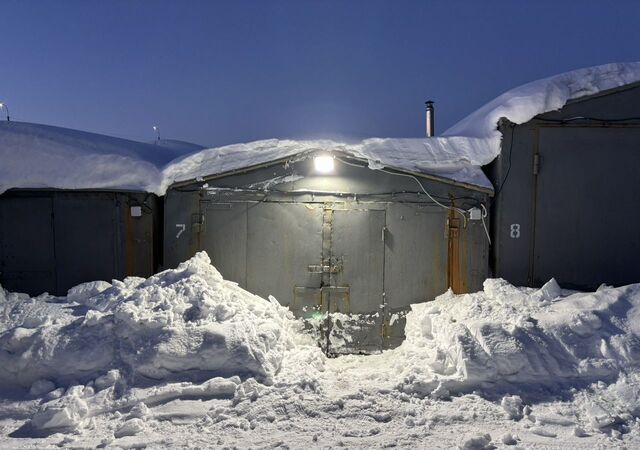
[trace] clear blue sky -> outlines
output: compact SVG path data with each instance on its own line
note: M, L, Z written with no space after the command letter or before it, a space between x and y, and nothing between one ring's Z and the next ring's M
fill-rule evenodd
M424 99L436 100L437 128L440 132L501 92L528 81L580 67L615 62L640 60L640 2L566 1L380 1L376 0L212 1L116 1L74 0L56 1L0 0L0 99L7 102L15 120L46 123L142 140L154 139L153 124L159 124L163 137L187 140L212 146L271 137L318 137L423 136Z

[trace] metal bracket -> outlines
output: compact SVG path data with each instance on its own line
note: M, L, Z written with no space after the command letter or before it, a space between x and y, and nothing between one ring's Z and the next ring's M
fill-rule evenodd
M310 264L312 265L308 265L308 272L313 273L329 273L330 271L330 266L326 265L316 264Z
M341 272L343 268L343 263L342 258L338 258L332 257L328 261L324 260L322 264L312 264L308 265L307 269L309 273L322 273L335 274Z
M191 215L191 228L196 232L200 231L204 231L205 215L203 214L195 213Z

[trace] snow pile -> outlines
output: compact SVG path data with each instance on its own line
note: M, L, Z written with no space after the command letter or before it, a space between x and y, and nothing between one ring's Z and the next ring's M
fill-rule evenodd
M517 288L500 279L485 280L483 292L455 296L449 291L430 303L414 305L407 316L406 341L396 351L399 363L395 365L402 378L400 389L425 395L440 396L444 393L480 389L489 390L522 389L532 385L547 385L557 387L564 385L616 379L620 373L639 369L640 358L640 285L612 288L604 287L593 293L577 293L564 298L554 279L541 289Z
M580 69L537 80L515 88L502 94L465 118L444 132L443 136L449 137L460 136L485 140L485 149L476 153L482 158L473 161L477 164L486 165L499 155L501 134L497 129L498 121L503 117L516 124L525 123L537 115L562 108L568 101L640 81L640 62L629 63L614 63Z
M640 431L640 284L617 288L603 287L596 292L567 294L552 280L541 289L517 288L500 279L486 280L483 292L460 295L445 293L433 302L415 305L407 316L407 340L398 348L370 356L352 355L327 359L285 307L255 296L222 279L203 252L185 263L147 279L128 278L123 281L85 283L70 290L67 298L30 297L0 290L0 380L4 394L0 400L0 427L9 434L0 440L1 447L40 448L49 446L93 448L113 445L120 448L195 446L239 447L299 445L358 448L426 445L436 448L493 448L497 445L603 447L622 441L636 449Z
M244 291L234 283L225 281L210 263L207 253L200 253L173 270L168 270L146 279L131 277L109 285L103 282L86 284L72 289L66 302L57 303L46 298L32 299L20 294L2 294L0 301L2 324L0 339L0 381L4 388L31 388L35 395L50 390L54 386L68 386L93 380L93 387L103 387L122 382L129 386L171 381L201 381L217 376L253 376L268 384L279 369L285 350L293 344L290 337L296 324L288 310L282 307L273 299L268 301Z

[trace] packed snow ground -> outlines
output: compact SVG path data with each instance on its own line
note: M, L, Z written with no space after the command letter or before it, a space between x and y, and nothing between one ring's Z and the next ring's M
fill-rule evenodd
M445 293L434 301L413 306L407 317L407 339L400 347L375 355L326 358L300 322L273 299L264 300L223 279L203 252L189 261L147 279L128 278L123 281L86 283L70 290L66 298L43 296L36 298L0 290L0 424L2 448L181 448L188 447L211 448L390 448L505 448L515 444L527 448L607 448L640 446L640 284L618 288L604 287L593 293L566 293L552 280L540 290L515 287L500 279L486 281L483 292L463 295Z

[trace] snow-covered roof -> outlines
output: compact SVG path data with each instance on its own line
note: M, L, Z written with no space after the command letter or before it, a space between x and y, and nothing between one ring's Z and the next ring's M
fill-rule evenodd
M501 135L497 128L498 120L505 118L516 124L522 124L543 113L560 109L570 100L591 95L640 81L640 62L614 63L580 69L537 80L515 88L504 93L469 115L443 133L444 137L462 136L484 140L484 148L479 148L477 154L478 158L473 162L483 165L487 164L499 155Z
M562 108L568 101L640 81L640 62L609 64L576 70L529 83L504 93L447 130L440 138L374 138L355 143L344 143L327 140L266 140L206 149L195 144L166 140L150 144L51 126L17 122L0 122L0 193L10 188L117 189L141 190L162 195L172 183L231 172L319 151L335 151L366 160L372 169L387 168L436 176L485 189L493 188L480 167L491 162L500 152L501 135L497 128L498 120L505 118L516 124L524 123L540 114Z
M204 177L223 174L288 158L293 158L315 152L337 152L365 160L371 169L391 168L409 172L428 174L470 185L492 190L491 184L478 165L473 164L478 145L482 144L481 140L462 138L412 138L401 139L395 138L372 138L354 144L350 144L326 140L264 140L203 150L188 156L177 162L168 165L164 170L165 182L169 184Z
M323 140L311 141L267 140L203 150L166 167L165 172L165 183L170 183L226 173L317 150L338 151L367 160L372 169L385 167L433 175L484 188L492 188L490 183L479 167L489 163L499 154L501 135L496 125L501 118L506 118L516 124L527 122L537 115L562 108L569 100L590 95L640 81L640 62L616 63L581 69L534 81L506 92L473 113L446 131L441 137L405 139L368 139L356 144L349 144Z
M195 144L172 140L160 140L151 144L52 126L19 122L0 122L0 193L11 188L110 189L120 189L146 191L162 195L172 183L225 173L298 156L303 157L312 151L336 151L367 161L372 169L386 167L412 172L429 174L490 190L491 185L479 166L472 163L481 140L464 138L400 139L370 139L354 144L343 143L326 140L266 140L207 149Z
M167 144L161 145L144 143L92 133L58 127L31 123L1 121L0 126L0 194L9 188L113 189L138 190L162 194L161 189L163 177L162 168L170 161L184 154L185 150ZM191 146L187 151L194 151Z

